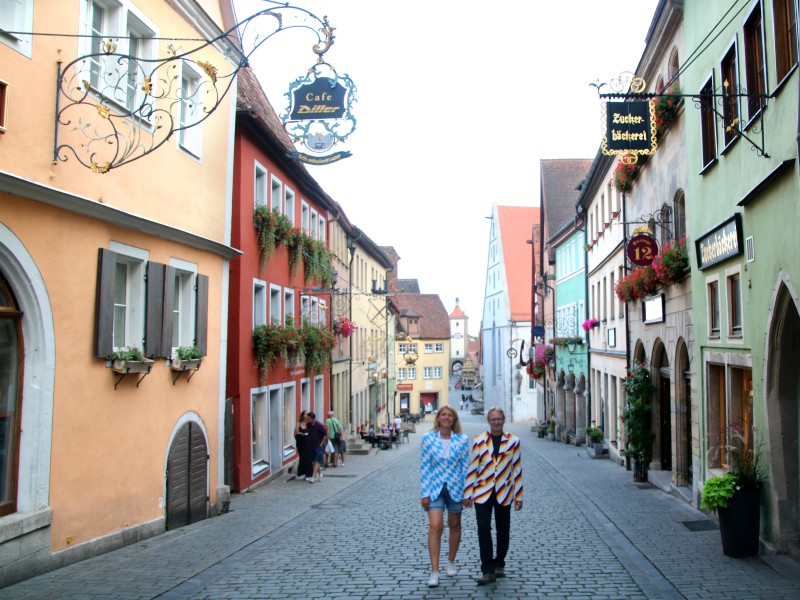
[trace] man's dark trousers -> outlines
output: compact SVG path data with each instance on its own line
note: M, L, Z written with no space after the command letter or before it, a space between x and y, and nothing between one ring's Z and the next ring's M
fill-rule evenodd
M503 506L497 503L496 496L493 491L491 497L483 504L474 503L476 513L481 564L481 571L485 574L493 574L496 568L504 568L506 555L509 547L511 505ZM491 527L491 519L493 509L497 531L497 551L496 558L493 558L493 545Z

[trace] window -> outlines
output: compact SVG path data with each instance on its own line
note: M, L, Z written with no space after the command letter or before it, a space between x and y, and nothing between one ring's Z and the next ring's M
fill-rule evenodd
M739 128L739 100L737 95L738 91L738 73L736 57L736 45L734 44L729 49L721 61L720 73L723 83L723 94L724 96L722 104L724 133L723 134L724 144L727 146L737 137Z
M316 210L312 209L310 215L310 226L311 228L309 234L311 238L315 240L318 239L318 214Z
M676 194L673 204L673 210L674 218L673 222L674 232L674 239L679 240L686 237L686 219L685 196L682 190L679 190Z
M668 77L670 82L679 82L679 56L677 48L674 48L670 56L668 66Z
M311 300L309 296L303 295L301 298L301 322L305 322L310 321L311 313Z
M254 194L254 207L267 206L267 170L263 166L256 162L255 167Z
M744 24L743 38L745 62L745 71L748 99L748 119L752 120L765 104L764 96L766 87L766 70L763 47L763 36L761 7L760 3L756 3L753 10L748 17Z
M154 26L146 24L146 18L130 5L116 0L85 0L81 7L84 38L81 42L81 52L91 56L88 60L88 70L87 77L94 91L132 111L140 109L143 102L150 98L141 89L146 74L141 62L154 58L156 49ZM116 43L115 56L101 54L104 43L111 39ZM124 56L131 56L137 60L127 60Z
M20 420L19 415L21 395L20 387L23 356L23 344L21 338L21 323L23 315L20 311L11 291L6 285L4 278L0 274L0 339L2 339L2 368L0 368L0 399L2 399L2 412L0 412L0 469L0 517L17 511L18 465L20 433Z
M718 284L717 280L708 284L708 310L709 332L709 336L713 338L719 338L720 334L720 304Z
M441 367L434 367L433 370L433 378L436 379L442 379L442 375L443 371Z
M325 218L320 215L319 218L319 224L318 239L322 242L326 242L326 237Z
M296 197L294 191L287 187L285 189L285 214L288 219L293 226L295 226L295 203Z
M201 75L187 62L182 62L181 87L178 93L180 99L179 114L179 120L177 124L179 147L197 158L201 158L202 142L202 126L199 122L203 117L203 106L200 95L200 88L202 81Z
M616 313L614 304L616 299L615 291L615 275L612 270L609 275L609 304L610 308L609 313L609 320L615 320L615 315ZM576 326L577 324L577 317L576 319Z
M415 367L411 367L407 369L407 379L410 380L415 380L416 378L416 369Z
M283 212L283 184L278 178L273 175L271 179L270 204L271 210L281 213Z
M270 304L269 308L270 312L270 323L277 325L283 325L282 310L282 294L280 286L270 285Z
M708 79L700 92L700 108L701 130L702 158L702 166L705 167L711 164L716 158L716 132L715 127L714 94L713 77Z
M295 295L293 290L284 288L284 323L290 323L295 324Z
M310 316L309 319L310 323L314 325L318 325L319 323L320 312L319 307L319 298L311 296Z
M431 379L432 377L432 368L430 367L424 367L423 370L423 379Z
M435 352L438 353L443 353L444 351L444 344L442 343L436 343L435 346Z
M130 251L132 255L116 254L114 263L113 320L113 346L114 350L127 346L143 349L144 329L145 283L145 270L146 252L144 256L139 249L127 248L120 245L116 248L121 251Z
M626 303L620 301L618 304L619 310L618 314L620 318L624 318ZM618 269L618 274L617 281L620 281L624 276L624 270L621 265Z
M728 306L729 310L730 336L741 337L742 333L742 313L741 290L741 281L740 274L736 273L728 278Z
M424 353L428 354L429 353L433 353L433 344L431 343L425 343L424 346Z
M251 449L252 475L254 476L263 471L269 469L268 440L269 425L268 420L268 405L265 391L251 393Z
M662 248L671 241L669 227L671 220L671 209L668 204L664 204L660 212L660 223L664 225L660 227L661 237L660 235L660 245ZM612 287L612 294L613 292L613 285Z
M310 231L310 221L309 223L310 215L310 210L308 205L305 201L301 201L301 226L302 232L308 235Z
M0 42L14 49L27 57L31 59L31 35L21 32L30 32L33 28L33 0L0 0ZM8 33L13 31L18 33Z
M295 408L296 404L295 397L295 391L296 387L293 383L285 386L283 390L282 422L282 444L284 448L284 458L287 454L287 449L291 455L294 450L292 443L294 440L293 430L296 422L295 413Z
M7 128L7 118L8 96L8 83L0 79L0 133L5 133Z
M254 280L253 285L253 326L262 325L267 323L267 299L266 284L262 281Z
M408 345L404 343L402 343L398 345L398 353L402 355L408 352Z
M781 82L797 63L797 28L795 6L794 0L773 0L773 9L775 44L776 66L777 81Z
M318 311L319 313L318 320L319 324L324 325L327 323L327 306L325 300L321 299L319 301L319 307Z
M171 353L180 346L191 346L195 344L195 283L196 273L192 265L187 264L172 268L167 271L172 279L173 293L171 308L171 315L164 316L172 319L172 326Z

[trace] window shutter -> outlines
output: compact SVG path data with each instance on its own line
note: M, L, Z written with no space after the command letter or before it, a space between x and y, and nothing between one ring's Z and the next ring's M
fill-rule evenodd
M166 265L150 261L147 265L146 292L145 333L145 356L166 357L167 349L163 343L162 332L164 316L164 281Z
M208 308L209 279L207 275L197 274L196 295L196 337L195 342L204 357L207 353Z
M176 274L177 270L173 267L165 265L165 271L163 285L162 331L161 338L162 351L166 353L171 353L173 330L173 313L176 299L175 298L174 290Z
M113 328L115 269L117 254L111 250L100 248L98 255L98 267L97 272L94 338L94 354L96 358L108 358L113 352Z

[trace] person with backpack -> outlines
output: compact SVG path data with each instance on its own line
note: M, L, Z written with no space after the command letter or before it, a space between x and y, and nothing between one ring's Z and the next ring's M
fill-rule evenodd
M340 446L342 439L342 429L341 424L335 416L335 412L331 411L328 414L328 418L325 423L329 436L333 446L333 453L325 455L325 467L331 466L336 468L338 456L341 451Z

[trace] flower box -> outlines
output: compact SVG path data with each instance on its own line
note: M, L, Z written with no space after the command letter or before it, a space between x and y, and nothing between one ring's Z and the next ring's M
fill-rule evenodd
M203 359L191 359L183 360L177 357L172 359L171 366L172 370L177 371L181 371L195 370L199 369Z
M149 373L154 363L154 361L150 359L136 360L125 360L117 359L112 362L112 370L120 374L137 373Z

